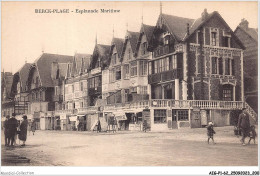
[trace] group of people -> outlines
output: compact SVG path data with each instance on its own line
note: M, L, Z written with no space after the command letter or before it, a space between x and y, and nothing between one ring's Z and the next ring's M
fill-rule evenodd
M254 140L254 144L255 144L255 140L256 134L255 127L254 125L250 125L250 122L248 113L246 112L246 108L244 108L243 107L242 112L239 116L238 120L237 129L241 131L242 135L242 139L240 140L242 144L242 145L246 145L245 142L246 137L250 137L249 138L248 144L250 144L251 140ZM210 121L208 126L207 127L208 143L208 145L211 138L213 142L213 144L216 144L213 137L216 133L213 128L213 123L211 122Z
M17 134L20 141L21 140L23 142L21 146L25 146L25 142L27 138L27 133L28 123L27 116L25 115L21 118L23 118L23 120L19 126L19 124L18 120L15 118L15 114L13 112L11 119L9 115L6 116L6 120L4 122L4 128L5 142L5 146L13 146L16 144Z

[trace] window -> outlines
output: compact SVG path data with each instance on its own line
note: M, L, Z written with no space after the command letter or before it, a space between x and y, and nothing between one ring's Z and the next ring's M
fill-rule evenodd
M130 89L130 93L137 93L137 87L131 87Z
M234 60L229 58L227 59L225 59L225 75L234 75L235 73L234 66L235 68L234 61Z
M233 101L233 86L231 85L223 85L223 95L222 99L225 101Z
M224 47L230 47L230 37L224 37L223 42Z
M154 123L166 123L166 110L156 110L155 108L154 113Z
M177 55L173 55L172 60L172 69L177 69Z
M215 32L211 32L211 44L212 46L216 46L217 33Z
M90 88L94 88L94 82L95 82L94 78L90 78L89 81L89 86Z
M166 35L164 38L164 45L168 45L169 43L169 41L170 35Z
M140 65L139 65L140 67L139 72L140 70L140 75L143 76L143 75L147 75L147 61L140 61Z
M129 79L129 65L127 64L128 65L124 65L123 73L125 73L123 75L124 79Z
M132 59L131 58L131 51L132 50L128 49L128 60Z
M84 89L83 82L80 82L80 91L83 91Z
M197 55L197 72L199 73L203 73L205 70L205 63L204 58L199 55Z
M218 62L219 68L219 74L222 75L223 75L223 59L221 58L219 58L219 64Z
M145 55L147 50L147 42L144 42L142 45L142 54Z
M59 94L58 90L58 86L55 86L55 95L58 95Z
M116 68L116 80L121 80L121 66L120 66Z
M217 57L213 57L211 58L212 66L212 74L218 74L217 71L218 71L217 66L218 68L218 64L217 61L218 63L218 58Z
M113 67L113 69L109 71L109 73L110 79L109 77L110 81L110 82L114 82L115 80L115 69Z
M118 53L114 53L112 59L112 64L116 64L116 54Z
M140 89L140 94L148 94L147 91L147 86L141 86Z
M177 111L178 121L188 121L189 119L188 115L188 111L186 110L179 110Z
M95 88L100 86L100 78L99 77L95 77L94 80L94 84Z
M135 61L131 63L131 76L136 76L137 74L137 61Z

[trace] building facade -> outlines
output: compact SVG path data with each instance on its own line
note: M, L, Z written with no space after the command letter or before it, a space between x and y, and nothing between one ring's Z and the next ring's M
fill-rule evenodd
M211 121L217 126L236 125L240 111L245 107L249 113L252 124L257 122L257 115L245 101L244 74L244 53L245 47L218 12L209 13L205 10L198 19L184 18L160 13L155 27L142 24L139 32L126 31L125 39L113 37L111 45L96 44L92 55L82 54L76 54L72 56L53 55L44 53L41 57L29 66L26 93L28 100L28 113L40 120L41 129L80 130L94 130L99 120L102 130L108 130L112 121L117 125L117 130L142 130L142 125L146 122L148 129L155 131L158 130L162 131L183 128L195 128L204 127ZM15 77L17 94L20 76L16 75Z
M258 30L253 28L250 28L249 25L248 21L244 19L242 19L240 24L238 26L234 32L237 37L238 37L245 47L246 48L244 52L244 68L243 66L244 73L245 101L250 105L248 106L252 107L252 114L254 114L254 112L253 111L258 112L258 81L257 83L258 77L258 70L256 66L257 64L258 66Z

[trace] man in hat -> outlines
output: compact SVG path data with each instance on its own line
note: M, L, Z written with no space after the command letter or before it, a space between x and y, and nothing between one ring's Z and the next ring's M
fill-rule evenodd
M8 138L10 138L9 131L9 126L8 121L10 118L9 114L8 116L7 114L6 119L4 122L4 128L5 142L5 146L8 146Z
M248 135L250 130L250 125L249 116L246 111L246 108L244 108L243 107L242 112L239 116L238 125L238 129L241 129L242 133L242 140L241 138L242 145L246 145L245 143L245 139Z
M12 113L12 119L11 117L8 121L8 124L9 128L8 126L9 136L10 138L8 140L8 145L10 145L10 140L11 142L11 146L13 146L15 141L13 140L15 140L15 136L17 132L18 122L15 117L15 113Z

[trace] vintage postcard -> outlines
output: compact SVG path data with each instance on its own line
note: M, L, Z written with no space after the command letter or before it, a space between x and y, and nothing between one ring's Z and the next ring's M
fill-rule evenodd
M259 175L258 149L258 1L206 1L202 2L188 1L156 1L130 2L108 1L104 2L84 1L75 2L71 1L30 1L1 1L1 168L1 175L79 174L83 173L107 174L111 173L136 174L140 171L129 168L124 169L120 166L142 167L147 170L146 174L192 174L196 173L211 175ZM152 168L148 170L148 166L170 166L159 173ZM107 171L96 168L94 172L92 166L109 167ZM82 166L72 168L58 166ZM190 166L186 170L178 166ZM56 165L49 170L43 168ZM210 166L200 170L199 166Z

